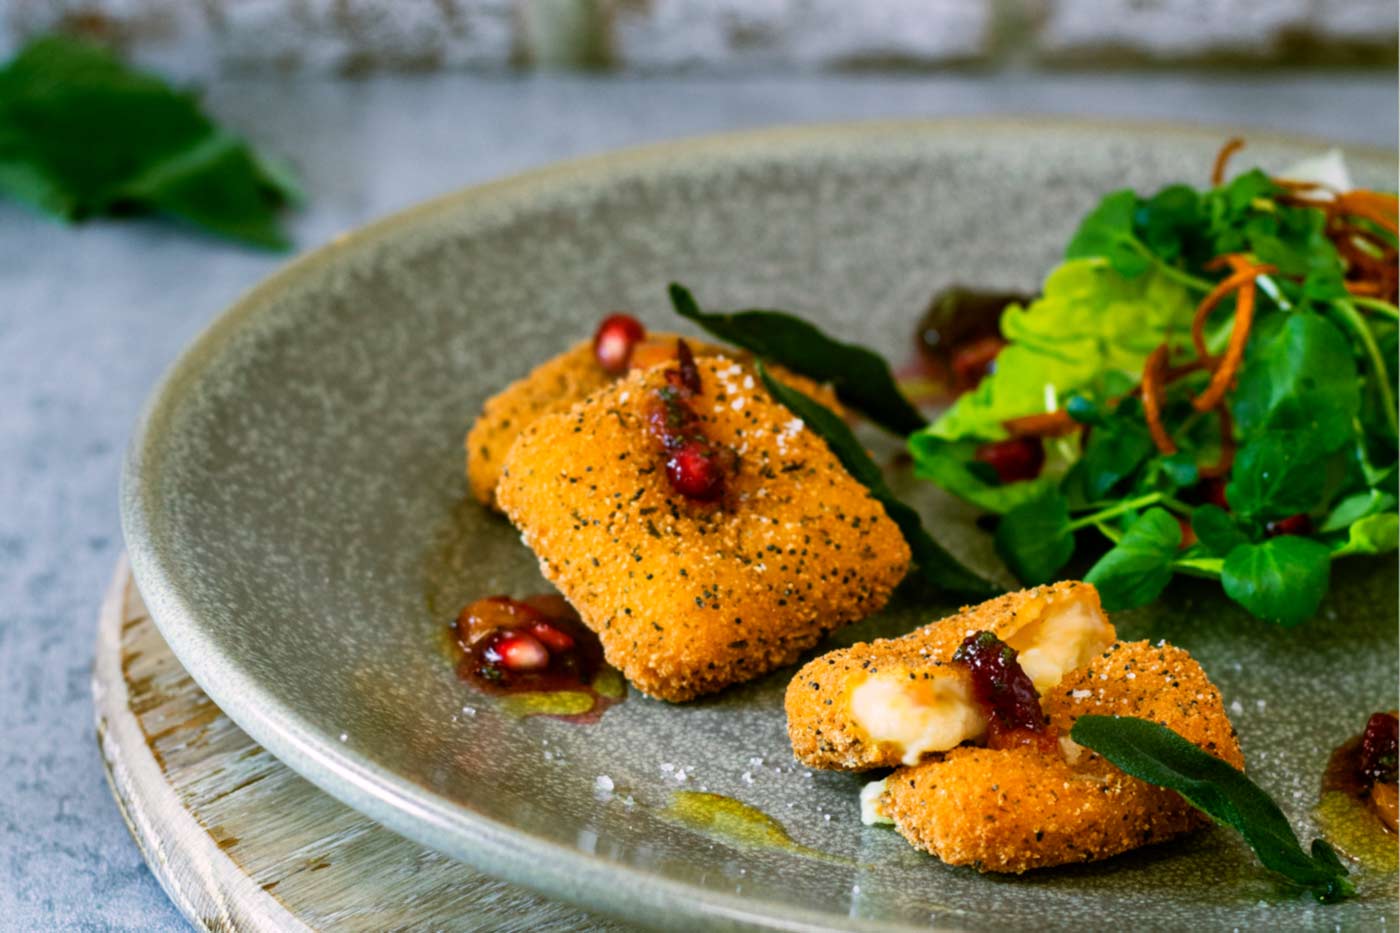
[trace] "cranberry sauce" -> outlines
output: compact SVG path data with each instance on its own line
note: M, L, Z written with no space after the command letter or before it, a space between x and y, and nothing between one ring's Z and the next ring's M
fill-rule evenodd
M991 748L1006 748L1027 744L1036 744L1046 748L1056 745L1057 738L1048 727L1033 683L1019 665L1016 651L987 630L968 635L954 654L954 661L965 665L971 677L974 696L982 706L989 719L987 745Z
M617 313L607 317L601 322L594 335L593 350L596 361L607 372L614 375L625 373L628 369L634 348L646 338L646 330L640 322L627 314Z
M999 322L1002 310L1012 303L1028 303L1033 297L1020 293L953 286L936 293L918 325L915 336L918 358L913 375L943 385L948 394L957 395L974 388L994 367L996 359L1005 343L1000 334Z
M649 432L666 454L665 471L672 488L685 497L700 502L714 502L723 496L726 475L735 467L735 455L730 449L711 440L704 433L702 421L691 406L691 402L701 389L701 377L692 352L684 340L677 340L677 367L665 371L666 384L653 392L646 419Z
M1394 832L1397 826L1397 718L1395 713L1378 712L1370 718L1363 733L1348 740L1333 751L1323 776L1321 787L1324 797L1330 792L1340 792L1351 798L1369 805L1370 809L1383 825Z
M1378 712L1370 717L1362 736L1360 751L1359 767L1363 778L1372 783L1378 782L1397 783L1397 760L1398 728L1400 721L1394 713Z
M453 625L455 639L462 652L458 665L458 675L482 691L493 695L574 692L593 696L593 707L584 713L598 713L617 698L600 693L596 686L606 669L601 644L562 597L555 595L537 595L518 600L505 596L492 596L477 600L464 608Z

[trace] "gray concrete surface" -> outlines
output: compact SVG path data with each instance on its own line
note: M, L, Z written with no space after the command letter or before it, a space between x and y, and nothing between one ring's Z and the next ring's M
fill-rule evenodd
M0 929L183 929L185 925L144 866L104 785L93 729L89 681L96 609L121 547L115 489L122 450L143 398L186 343L233 298L277 267L286 257L257 253L156 222L101 222L70 230L10 204L0 204ZM1395 148L1398 90L1393 73L1189 77L1161 74L745 78L431 77L341 81L242 80L209 88L210 108L267 149L293 159L306 178L310 204L291 220L299 250L311 249L348 228L439 193L563 158L663 138L773 124L875 117L987 113L1053 113L1180 120L1301 132Z

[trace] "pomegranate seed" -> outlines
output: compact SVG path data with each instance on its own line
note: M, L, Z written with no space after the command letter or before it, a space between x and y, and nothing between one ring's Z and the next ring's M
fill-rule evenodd
M1039 475L1044 463L1045 457L1043 446L1039 438L1023 437L985 444L977 449L973 459L992 467L1003 484L1032 479Z
M1312 531L1312 522L1308 515L1300 513L1268 523L1265 529L1266 534L1270 537L1274 537L1286 535L1306 535Z
M713 501L722 494L724 477L723 471L714 452L702 442L692 440L684 442L671 452L666 462L667 476L675 490L690 499L701 501Z
M571 650L575 643L573 637L561 630L546 622L539 622L529 627L529 633L536 639L545 645L551 653L562 653Z
M487 660L498 663L507 670L514 672L538 671L547 667L550 662L549 652L541 642L531 635L522 631L514 630L504 630L493 636L492 643L488 645L486 654Z
M608 316L600 324L595 333L593 347L595 358L601 367L610 374L620 374L627 370L634 347L646 338L646 331L641 323L629 315L619 313Z

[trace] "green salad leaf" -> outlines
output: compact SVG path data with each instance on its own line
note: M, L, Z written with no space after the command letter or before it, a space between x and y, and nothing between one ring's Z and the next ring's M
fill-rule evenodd
M1181 545L1182 535L1180 524L1172 514L1158 506L1146 512L1130 525L1120 541L1093 566L1084 579L1098 588L1105 609L1112 611L1142 606L1154 600L1166 586L1174 574L1173 562Z
M1056 486L1053 477L1045 476L1032 480L1001 485L993 472L975 460L978 441L950 441L922 431L911 436L909 443L914 453L916 475L933 481L967 501L989 512L1004 514L1053 490Z
M871 459L844 421L827 408L798 390L772 378L760 359L757 368L765 386L771 394L824 440L848 472L866 487L882 505L908 542L917 569L926 580L941 589L974 597L986 597L999 592L999 588L964 566L938 544L925 530L917 512L897 498L887 484L879 468Z
M1180 285L1156 273L1127 278L1099 259L1069 261L1056 268L1045 281L1042 297L1028 306L1012 305L1002 314L1001 331L1010 344L1000 352L994 372L962 397L924 433L947 440L978 439L993 440L1007 436L1002 424L1012 418L1059 409L1075 394L1103 401L1128 389L1137 381L1149 353L1168 336L1186 340L1194 305L1191 295ZM921 450L916 442L910 446L917 462Z
M831 384L840 400L875 423L901 436L921 428L927 423L920 413L901 393L885 359L866 348L834 340L809 323L786 312L767 310L746 310L727 313L704 313L686 287L673 283L668 288L674 311L718 338L817 381Z
M1320 902L1333 902L1353 895L1356 891L1335 851L1322 839L1313 840L1310 852L1303 849L1294 830L1276 803L1241 771L1201 749L1165 726L1140 718L1085 715L1076 720L1069 735L1073 741L1096 752L1129 775L1176 792L1215 821L1238 831L1265 867L1312 893Z
M1201 545L1210 553L1219 557L1226 557L1236 546L1249 543L1249 538L1241 529L1229 512L1219 506L1212 504L1205 504L1193 509L1190 518L1191 527Z
M1331 453L1353 436L1353 422L1360 410L1361 384L1354 354L1344 333L1326 318L1308 310L1286 315L1274 315L1252 333L1248 355L1232 398L1231 410L1238 430L1246 437L1277 430L1295 432L1292 437L1315 454Z
M107 52L78 40L54 37L33 41L0 71L0 192L73 222L94 216L153 212L178 218L213 232L257 246L283 249L289 244L277 226L277 209L301 197L288 172L258 156L246 143L215 125L201 110L193 95L173 89L160 79L127 68Z
M1019 579L1028 584L1048 583L1070 559L1075 548L1066 499L1056 490L1050 487L1037 497L1014 507L1004 515L996 530L995 543L997 552Z
M1324 543L1293 535L1283 535L1257 543L1247 543L1235 546L1225 558L1221 580L1225 593L1257 617L1285 626L1292 626L1308 620L1317 610L1329 586L1331 553Z

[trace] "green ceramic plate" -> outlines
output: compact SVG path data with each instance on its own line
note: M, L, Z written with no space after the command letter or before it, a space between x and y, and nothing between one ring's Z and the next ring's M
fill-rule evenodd
M1221 829L1098 864L1007 879L947 867L913 850L891 831L859 824L856 776L806 772L791 761L780 703L789 670L679 708L633 695L592 726L513 716L455 679L440 636L460 605L479 595L541 591L536 563L510 526L465 500L460 438L486 396L590 331L603 311L631 308L652 325L672 324L663 286L679 278L712 305L796 308L836 333L905 357L914 321L933 290L952 283L1031 288L1055 261L1078 217L1108 189L1204 179L1222 132L1055 123L941 122L790 130L674 144L565 165L450 196L370 227L293 264L232 307L187 353L157 392L132 445L123 492L125 530L139 584L164 635L201 686L253 737L319 786L397 831L510 880L648 924L726 927L892 929L911 927L1097 926L1112 916L1151 926L1369 925L1396 912L1394 877L1362 876L1360 899L1325 909L1280 888L1233 835ZM1115 618L1125 637L1167 638L1192 650L1225 692L1253 772L1305 834L1328 750L1376 709L1397 705L1397 573L1394 559L1344 563L1319 619L1286 633L1246 617L1205 586L1172 588L1156 607ZM688 825L671 808L679 789L722 794L769 814L794 842L756 844ZM966 511L926 488L916 498L947 547L993 572L990 544ZM950 607L902 604L840 636L840 642L908 629ZM1257 137L1242 159L1278 168L1323 146ZM1349 154L1360 182L1393 186L1397 163L1386 153Z

